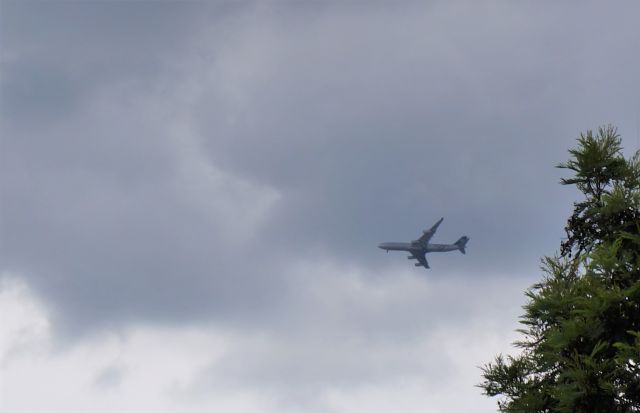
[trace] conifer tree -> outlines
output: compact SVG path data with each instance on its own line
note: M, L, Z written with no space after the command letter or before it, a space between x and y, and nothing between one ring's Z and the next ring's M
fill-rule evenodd
M584 200L575 203L573 213L566 226L567 240L561 243L559 256L543 258L542 268L545 274L542 281L529 288L525 294L528 299L521 319L523 339L515 344L520 350L519 354L505 357L501 355L482 368L483 382L479 385L487 396L499 396L498 407L501 412L590 413L594 412L619 413L640 412L640 150L629 160L622 155L620 138L614 127L601 127L595 135L591 130L579 136L577 147L569 151L571 156L569 161L558 166L574 173L572 177L561 180L562 184L576 186L584 195Z

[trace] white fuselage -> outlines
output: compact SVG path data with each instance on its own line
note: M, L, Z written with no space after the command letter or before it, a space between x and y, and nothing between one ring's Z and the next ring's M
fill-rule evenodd
M389 251L391 250L396 251L404 251L420 253L437 252L445 252L457 250L460 248L454 244L436 244L430 243L425 246L417 242L405 243L407 242L386 242L379 245L378 247L384 250Z

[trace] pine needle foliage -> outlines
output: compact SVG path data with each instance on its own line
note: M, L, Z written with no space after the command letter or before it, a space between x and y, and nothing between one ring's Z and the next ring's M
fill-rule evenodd
M535 413L640 413L640 150L628 160L621 153L621 140L614 127L606 126L594 133L589 131L580 135L577 147L569 151L571 156L569 161L558 166L573 172L573 177L561 180L562 185L575 185L584 195L585 199L574 204L574 210L566 226L567 239L560 246L560 255L542 259L543 280L524 292L528 300L520 320L522 339L514 344L521 350L517 356L500 356L482 368L483 382L479 385L487 396L498 396L498 409L502 412Z

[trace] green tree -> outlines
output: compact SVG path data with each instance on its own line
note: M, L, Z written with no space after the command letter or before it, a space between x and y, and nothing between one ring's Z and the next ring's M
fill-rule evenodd
M574 211L566 226L567 240L561 243L559 256L545 257L542 264L544 278L526 291L527 303L523 308L525 312L521 319L523 339L514 344L521 349L517 356L500 356L482 368L483 382L479 385L487 396L499 396L498 407L501 412L568 412L575 413L598 412L640 412L640 150L629 160L621 154L621 140L615 128L609 126L580 135L576 149L569 150L571 157L568 162L558 166L573 172L574 177L562 180L563 184L576 186L584 195L585 199L574 204Z

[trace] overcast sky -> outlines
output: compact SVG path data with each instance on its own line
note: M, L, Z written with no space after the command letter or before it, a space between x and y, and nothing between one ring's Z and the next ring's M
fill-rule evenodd
M0 2L1 126L0 410L4 412L412 412L445 413L496 411L496 401L480 395L480 366L512 348L526 288L541 278L540 257L556 253L577 192L557 184L564 172L553 167L566 159L580 132L610 123L619 127L627 155L640 147L640 5L636 2L423 2L181 1L4 1ZM467 253L428 254L431 269L415 268L403 253L387 254L375 247L379 242L412 240L441 217L446 217L432 241L452 243L462 235L470 236Z

